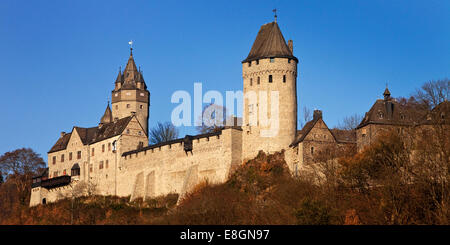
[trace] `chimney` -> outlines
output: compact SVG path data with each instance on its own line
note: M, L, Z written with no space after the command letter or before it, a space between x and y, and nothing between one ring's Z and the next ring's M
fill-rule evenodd
M62 132L61 133L61 137L65 136L66 133L64 131Z
M293 54L293 40L288 40L288 46L292 54Z
M322 118L322 111L320 110L314 110L313 115L313 120L319 119Z

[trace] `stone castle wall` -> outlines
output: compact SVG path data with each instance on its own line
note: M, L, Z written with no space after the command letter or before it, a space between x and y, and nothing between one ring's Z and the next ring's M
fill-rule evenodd
M70 185L49 189L41 187L33 188L31 194L30 207L42 203L44 198L47 203L72 196L94 194L101 195L130 196L130 199L154 197L171 193L176 193L183 195L191 190L195 185L204 181L211 183L222 183L226 181L231 171L241 164L242 144L242 130L231 128L222 130L220 134L207 137L202 137L192 140L192 151L185 151L183 142L178 142L148 149L148 147L141 150L129 146L135 146L141 139L134 135L130 129L129 135L125 134L107 140L112 142L118 141L116 151L110 150L105 145L105 152L101 151L103 145L107 144L106 140L95 143L90 147L95 149L93 156L91 152L81 170L81 176L73 177ZM121 154L132 150L136 150L131 153ZM133 128L133 123L127 127Z

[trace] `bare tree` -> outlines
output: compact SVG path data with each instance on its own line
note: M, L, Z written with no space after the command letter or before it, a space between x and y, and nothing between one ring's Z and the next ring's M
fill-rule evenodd
M201 126L197 126L197 131L202 134L215 132L219 131L223 128L226 123L226 107L222 106L212 103L206 106L205 106L202 112L202 116L198 119L202 122Z
M168 122L162 123L158 122L157 126L151 129L149 134L150 138L150 143L152 144L156 144L169 141L172 140L177 139L179 134L178 130L172 123Z
M311 120L312 120L313 116L311 115L313 115L311 109L304 106L303 108L302 119L304 120L300 121L300 127L303 128L306 123Z
M24 205L29 195L31 179L33 175L37 174L45 165L44 161L39 154L35 153L32 149L28 148L22 148L13 151L4 153L0 158L0 171L7 176L8 181L11 181L15 186L21 202Z
M422 85L421 89L417 89L413 96L420 102L427 105L431 109L440 103L444 101L449 100L450 82L448 78L440 80L432 80L427 82Z
M337 128L343 130L352 130L356 128L361 122L363 118L362 116L358 114L355 114L350 116L344 117L343 121L338 124Z

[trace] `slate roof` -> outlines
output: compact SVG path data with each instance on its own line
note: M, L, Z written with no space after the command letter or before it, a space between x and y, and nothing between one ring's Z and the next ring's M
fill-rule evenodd
M338 143L356 143L356 131L354 130L345 130L335 129L331 129L331 131Z
M109 123L113 121L112 118L112 112L109 106L109 102L108 104L104 114L101 119L100 122L103 124Z
M66 134L59 138L55 144L52 147L48 153L54 152L66 149L68 143L71 135L71 133L66 133Z
M133 117L134 116L129 116L110 123L104 124L100 126L88 128L74 127L73 130L76 130L80 137L84 145L91 144L113 137L121 134ZM71 135L71 133L68 133L58 139L58 140L48 153L50 153L66 149L68 143Z
M276 22L272 22L261 26L250 52L246 59L241 62L243 63L254 60L265 58L273 58L271 57L280 58L290 58L296 60L298 63L298 60L293 54L286 43L286 42L277 23Z
M133 53L131 52L126 66L123 72L119 71L118 75L116 79L116 83L121 83L121 89L128 90L135 89L137 88L136 83L140 81L143 85L143 89L147 88L146 84L144 80L142 72L138 70L134 60Z
M373 105L369 111L365 115L362 121L357 127L358 129L367 125L372 124L396 125L403 126L414 125L415 123L419 123L419 121L426 113L426 111L419 110L410 108L403 105L399 103L393 99L378 99Z

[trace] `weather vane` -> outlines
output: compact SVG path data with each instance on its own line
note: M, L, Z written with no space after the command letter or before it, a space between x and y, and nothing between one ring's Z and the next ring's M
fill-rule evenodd
M274 9L273 10L275 22L277 22L277 13L276 15L277 9L276 8Z
M128 43L130 46L130 50L133 50L132 44L133 46L133 42L131 39Z

